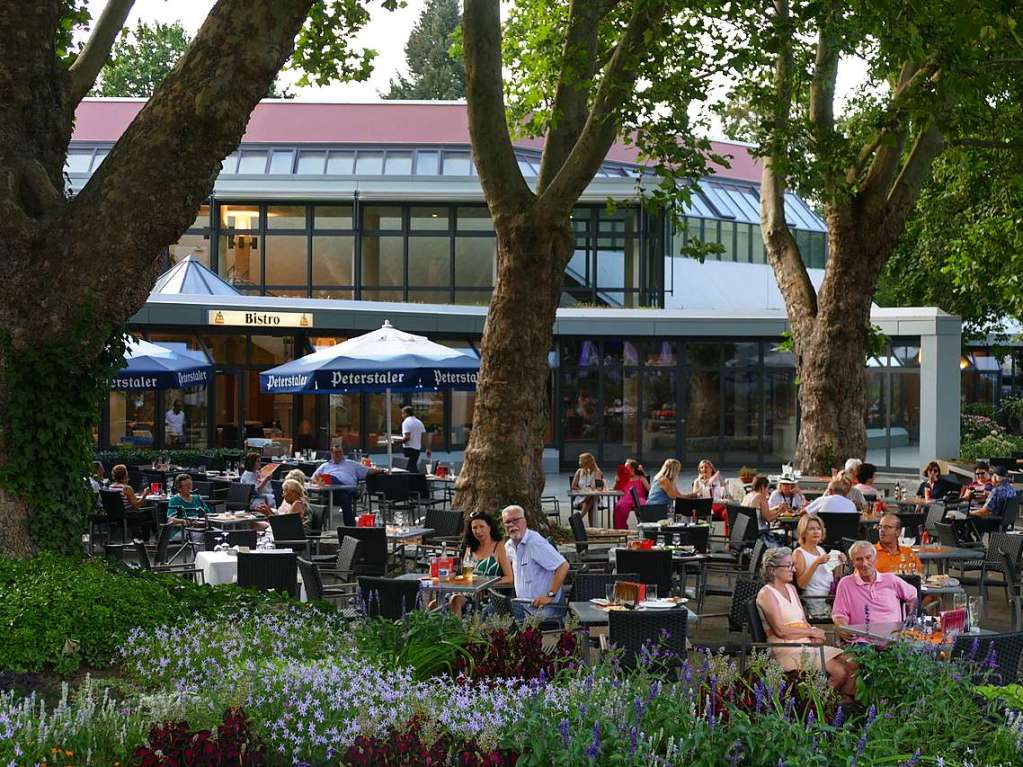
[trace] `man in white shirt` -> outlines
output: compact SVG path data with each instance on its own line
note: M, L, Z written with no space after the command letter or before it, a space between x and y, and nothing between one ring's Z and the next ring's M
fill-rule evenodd
M404 406L402 412L405 417L402 423L403 445L403 452L408 461L407 469L411 472L418 472L418 462L420 453L422 449L422 440L426 430L424 424L415 416L412 406Z
M855 504L846 497L847 487L845 481L841 478L836 478L830 482L824 495L810 503L806 509L806 513L818 514L824 512L860 513Z
M182 409L182 401L175 399L171 408L165 412L165 440L168 445L176 445L184 442L184 427L185 415Z
M859 480L859 469L863 462L859 459L855 458L850 458L845 462L844 469L844 473L839 476L845 480L847 490L846 497L854 504L861 513L867 511L867 503L864 495L856 486Z

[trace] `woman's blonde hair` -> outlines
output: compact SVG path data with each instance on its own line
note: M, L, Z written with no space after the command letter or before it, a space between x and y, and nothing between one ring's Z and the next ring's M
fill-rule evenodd
M697 469L705 465L709 467L710 473L712 476L717 471L712 461L708 459L703 459L698 462Z
M763 578L768 583L774 580L774 571L782 559L792 556L792 550L787 547L776 547L765 550L762 559L761 565Z
M291 490L298 493L303 500L306 498L306 494L304 484L294 479L286 479L282 484L282 496L285 491Z
M580 464L580 468L588 472L594 472L600 470L592 453L584 452L579 455Z
M292 480L298 481L304 485L307 480L305 473L300 469L296 468L288 472L285 477L285 481Z
M822 534L822 540L827 536L826 527L822 519L815 514L804 514L799 521L796 529L797 535L797 539L800 545L804 544L804 540L807 534L810 524L815 523L820 527Z
M661 468L654 477L654 482L661 479L665 479L672 483L674 483L682 469L682 465L680 461L676 459L666 459Z

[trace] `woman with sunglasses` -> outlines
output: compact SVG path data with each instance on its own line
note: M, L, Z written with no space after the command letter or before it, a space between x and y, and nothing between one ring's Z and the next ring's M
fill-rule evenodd
M501 580L494 587L510 585L513 581L512 571L503 542L503 536L497 522L487 512L477 511L469 515L469 523L463 538L463 570L470 569L475 575L487 577L501 576ZM460 616L467 601L466 597L453 594L448 605L453 613Z
M983 463L978 463L975 468L974 481L968 485L964 486L961 491L961 499L968 499L972 498L980 501L986 498L987 494L991 492L993 486L988 465Z

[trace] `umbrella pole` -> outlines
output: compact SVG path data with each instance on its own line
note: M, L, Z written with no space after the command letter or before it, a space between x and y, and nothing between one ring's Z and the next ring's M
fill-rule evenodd
M393 467L392 452L392 427L391 404L391 390L388 386L386 390L386 412L387 468L390 469Z

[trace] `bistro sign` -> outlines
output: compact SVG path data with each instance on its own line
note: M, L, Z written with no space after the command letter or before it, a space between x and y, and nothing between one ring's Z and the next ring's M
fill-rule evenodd
M208 311L208 321L210 325L225 326L241 326L271 328L309 328L313 327L313 315L309 313L223 310L217 309Z

